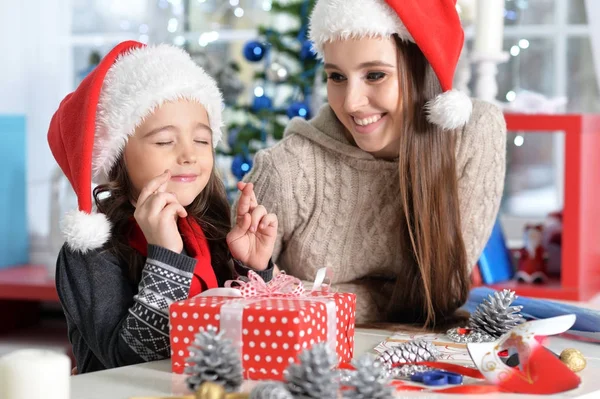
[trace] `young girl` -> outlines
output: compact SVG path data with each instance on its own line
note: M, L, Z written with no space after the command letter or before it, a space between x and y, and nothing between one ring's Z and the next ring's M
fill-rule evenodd
M66 216L63 229L67 238L57 260L56 286L67 320L69 337L80 373L170 357L168 308L171 303L188 298L253 269L266 280L270 280L273 270L271 258L277 227L277 218L252 201L253 186L241 184L242 197L237 208L237 223L230 232L229 210L224 187L215 172L214 149L221 136L221 95L214 81L181 49L164 45L150 47L131 41L117 45L74 92L62 101L50 124L48 139L53 154L77 194L79 208ZM92 195L98 212L92 212L91 182L99 184Z
M506 127L501 111L491 104L473 100L452 89L452 78L463 43L463 33L453 0L317 0L310 19L310 37L327 73L328 102L310 122L298 117L291 121L281 142L256 156L253 168L244 181L255 183L257 200L277 214L280 222L274 256L276 264L288 273L305 280L312 280L318 269L326 265L334 271L334 287L357 293L357 322L400 322L439 327L461 321L462 316L455 311L465 303L469 290L469 275L488 239L498 212L504 182Z

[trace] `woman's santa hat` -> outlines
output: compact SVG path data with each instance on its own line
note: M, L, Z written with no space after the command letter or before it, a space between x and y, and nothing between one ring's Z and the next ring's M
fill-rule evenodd
M81 83L75 91L67 95L52 118L49 128L48 137L49 146L57 162L70 182L78 199L78 210L69 211L64 218L62 229L69 247L73 250L84 252L101 247L110 238L111 226L105 215L93 212L92 183L100 184L108 182L109 174L121 155L129 138L147 117L163 103L185 99L197 101L204 106L207 112L215 147L221 138L221 128L222 96L214 80L180 48L168 45L147 46L134 40L118 44Z
M472 103L466 94L452 88L454 74L464 41L464 34L456 7L456 0L318 0L312 12L309 29L309 36L319 57L323 58L323 47L325 43L343 39L370 37L388 37L395 34L404 40L416 43L430 64L443 92L428 102L426 106L429 121L445 129L455 129L467 123L472 113Z

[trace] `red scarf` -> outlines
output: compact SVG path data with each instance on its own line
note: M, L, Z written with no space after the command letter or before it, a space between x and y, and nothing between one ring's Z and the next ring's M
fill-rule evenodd
M212 268L210 251L206 237L202 229L194 217L189 216L185 218L178 218L178 227L179 231L182 236L183 244L188 256L195 258L197 262L193 272L193 277L188 297L192 297L208 289L218 287L216 276ZM131 221L132 226L129 235L129 245L146 258L148 245L144 235L133 217Z

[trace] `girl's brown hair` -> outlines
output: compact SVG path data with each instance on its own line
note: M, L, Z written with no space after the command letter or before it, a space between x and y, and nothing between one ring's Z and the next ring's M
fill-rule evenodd
M455 152L455 133L445 131L427 121L425 104L441 91L437 80L424 55L414 43L404 42L396 36L399 59L399 78L402 102L403 130L400 139L399 162L400 193L405 221L402 225L401 244L410 256L402 267L402 277L397 279L387 313L388 322L414 322L429 328L444 327L466 321L467 314L457 310L467 301L470 285L467 264L467 257L461 230Z
M109 175L109 183L97 186L93 193L95 202L99 212L104 213L112 224L111 237L104 247L128 266L126 274L132 284L138 284L141 278L141 272L146 259L128 244L128 234L135 209L132 204L134 190L127 173L124 160L122 155ZM230 206L227 200L226 190L221 180L217 175L214 165L212 172L206 187L186 209L189 215L197 220L204 232L209 244L212 264L218 281L223 281L234 278L230 255L226 241L226 236L230 230Z

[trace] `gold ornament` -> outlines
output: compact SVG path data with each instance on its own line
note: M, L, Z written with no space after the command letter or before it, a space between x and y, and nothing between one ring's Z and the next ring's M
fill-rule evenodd
M211 382L204 382L196 392L195 399L248 399L250 394L242 393L227 393L224 388L224 387L219 384Z
M245 393L226 393L225 389L220 385L216 383L210 382L204 382L196 392L195 394L191 395L180 396L162 397L132 397L129 399L249 399L249 394Z
M562 351L560 355L560 359L568 368L574 372L578 372L583 370L586 366L586 360L582 353L578 350L573 348L569 348Z
M210 382L204 382L199 388L196 393L196 399L224 399L225 395L225 391L224 387L218 384Z

